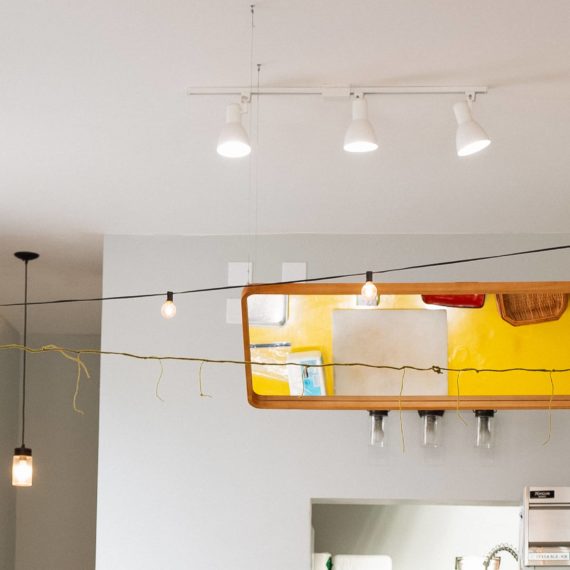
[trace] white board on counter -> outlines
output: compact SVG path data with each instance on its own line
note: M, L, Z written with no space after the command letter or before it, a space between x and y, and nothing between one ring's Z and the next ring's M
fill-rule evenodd
M447 367L448 351L447 312L443 310L399 309L338 309L333 312L333 362L361 362L378 365L430 367L434 366ZM334 367L335 395L384 395L391 396L400 394L402 373L397 371L359 367ZM403 395L448 395L447 373L421 372L407 370L405 377Z
M392 570L392 560L390 556L384 555L337 555L333 557L333 566L334 570Z

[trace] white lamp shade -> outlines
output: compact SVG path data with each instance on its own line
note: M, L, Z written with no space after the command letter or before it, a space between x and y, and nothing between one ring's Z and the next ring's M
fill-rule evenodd
M233 158L237 158L246 156L250 154L251 148L247 134L241 123L241 109L239 104L232 104L227 106L226 117L226 123L221 132L218 140L217 151L221 156Z
M369 152L377 149L378 145L375 133L373 128L367 117L367 108L366 101L361 98L353 99L352 106L352 121L346 132L344 142L344 150L348 152Z
M491 140L480 125L473 119L468 104L464 102L454 104L454 110L458 124L456 136L456 142L457 154L461 157L470 155L479 152L491 144Z

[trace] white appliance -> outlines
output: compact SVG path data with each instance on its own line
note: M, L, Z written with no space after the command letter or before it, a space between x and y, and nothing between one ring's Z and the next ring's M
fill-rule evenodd
M536 567L570 567L570 487L525 487L522 514L520 556L520 565L522 569Z

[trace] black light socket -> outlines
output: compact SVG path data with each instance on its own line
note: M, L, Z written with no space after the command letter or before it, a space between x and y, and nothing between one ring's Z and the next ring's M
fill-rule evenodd
M418 410L418 413L420 417L431 416L435 416L442 417L444 414L444 410Z
M494 417L496 412L494 411L496 410L474 410L474 413L476 417Z

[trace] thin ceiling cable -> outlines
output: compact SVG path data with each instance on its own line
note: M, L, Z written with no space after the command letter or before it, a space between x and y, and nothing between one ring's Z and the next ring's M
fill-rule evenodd
M255 158L255 169L253 202L254 212L253 227L254 234L253 248L254 258L257 262L257 237L259 233L259 154L259 132L260 128L259 119L259 113L261 105L261 100L258 94L255 104L255 147L257 150ZM259 94L259 87L261 76L261 63L257 63L257 90Z
M253 268L254 258L254 236L253 191L254 170L256 159L255 155L258 152L256 144L254 151L249 157L248 186L247 212L248 228L248 267ZM252 95L254 78L253 74L254 60L255 32L255 4L251 4L250 9L251 16L250 27L249 73L249 113L248 120L250 141L253 141L253 105L254 99ZM252 282L252 276L253 270L248 270L248 282Z
M401 272L411 270L438 267L489 260L570 249L570 244L536 249L469 258L463 258L451 260L371 271L376 275ZM10 307L40 305L58 304L82 302L98 302L116 300L140 299L165 296L165 292L85 298L76 298L29 302L25 303L8 303L0 304L0 307ZM366 276L367 271L333 275L295 280L257 283L258 286L276 286L293 284L310 283ZM232 285L191 289L172 292L176 295L194 294L247 288L248 284L240 285Z
M258 251L257 247L258 241L259 193L258 187L259 185L259 165L260 147L259 143L260 137L260 106L261 100L258 94L256 100L256 106L255 111L256 115L255 126L255 145L256 151L254 159L253 188L253 214L254 218L253 229L254 234L253 245L253 259L256 264ZM257 63L257 90L259 94L261 64Z
M250 27L250 56L249 60L250 88L250 93L253 89L253 71L254 49L254 45L255 15L255 4L251 4L250 7L251 18Z

